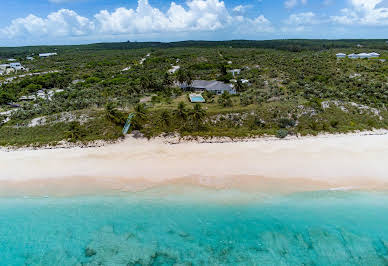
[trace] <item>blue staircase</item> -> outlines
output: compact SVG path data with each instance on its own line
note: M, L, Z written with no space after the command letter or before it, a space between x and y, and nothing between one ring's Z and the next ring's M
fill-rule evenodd
M132 113L130 114L129 114L128 118L124 127L122 131L123 135L126 135L127 134L129 129L131 125L131 122L134 116L134 114Z

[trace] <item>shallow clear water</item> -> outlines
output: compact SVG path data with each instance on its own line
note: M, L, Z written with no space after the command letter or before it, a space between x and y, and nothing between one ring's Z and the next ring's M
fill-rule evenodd
M140 194L111 197L0 199L0 265L191 265L388 265L388 194L381 193L341 192L316 192L295 194L285 197L253 197L249 200L238 201L239 193L232 193L234 200L223 200L224 195L219 199L213 194L211 200L206 200L205 195L209 192L183 196L168 197L149 194ZM194 200L201 194L201 200Z

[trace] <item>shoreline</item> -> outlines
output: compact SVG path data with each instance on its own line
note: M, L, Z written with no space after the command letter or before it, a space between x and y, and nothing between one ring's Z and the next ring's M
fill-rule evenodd
M32 146L22 146L18 147L14 146L0 146L0 152L31 151L48 150L75 149L79 148L83 149L104 147L111 145L117 145L124 142L127 139L145 140L149 142L156 141L160 141L166 144L175 145L191 143L200 144L212 144L235 143L275 141L287 141L300 140L314 138L313 139L349 136L358 136L381 135L388 135L388 129L374 129L376 130L357 131L345 133L324 133L316 135L299 136L291 135L284 138L279 138L269 135L254 137L239 138L225 137L207 137L189 136L181 137L177 135L160 136L149 139L141 136L139 137L134 134L129 134L126 136L113 141L108 141L100 140L83 143L81 142L73 143L65 141L60 141L58 145L45 145L36 147Z
M177 138L157 138L150 140L129 137L117 143L96 147L83 148L77 147L62 149L17 150L12 152L0 150L0 196L45 195L60 196L131 193L176 186L204 188L214 191L230 191L235 190L252 193L279 194L308 191L331 190L352 190L383 191L388 190L388 131L374 131L349 134L327 135L312 137L290 137L285 139L263 138L253 140L216 143L189 141L172 142Z

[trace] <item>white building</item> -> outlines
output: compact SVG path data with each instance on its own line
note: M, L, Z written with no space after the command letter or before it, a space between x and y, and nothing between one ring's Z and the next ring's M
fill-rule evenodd
M53 53L43 53L39 54L39 57L43 57L43 58L52 56L56 56L58 54L55 52Z
M7 60L10 62L15 62L17 60L13 58L11 58Z
M380 57L380 54L376 53L377 52L373 52L369 54L371 58L376 58Z
M18 62L14 62L16 63L10 63L10 67L17 71L20 70L24 70L24 67Z
M357 59L360 57L356 54L352 53L353 54L349 54L348 57L348 58L353 59Z
M29 60L34 60L34 58L30 56L27 56L26 59Z
M360 59L371 58L371 55L368 53L362 53L358 54L358 55Z
M336 56L338 58L346 58L347 55L343 53L337 53Z
M8 64L0 64L0 70L6 71L5 70L10 67L10 65Z

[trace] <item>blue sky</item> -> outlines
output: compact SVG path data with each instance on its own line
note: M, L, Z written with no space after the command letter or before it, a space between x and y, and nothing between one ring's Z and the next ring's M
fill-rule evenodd
M15 46L45 44L72 44L108 41L124 41L128 40L145 41L174 41L191 39L214 40L245 39L312 38L327 38L331 39L346 38L388 38L388 0L223 0L177 0L173 1L147 0L1 0L0 18L0 46Z

